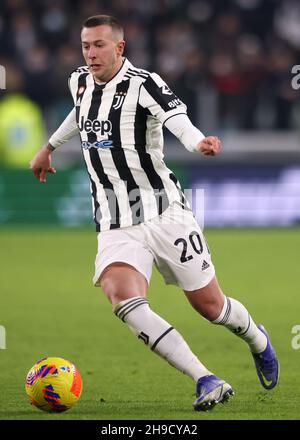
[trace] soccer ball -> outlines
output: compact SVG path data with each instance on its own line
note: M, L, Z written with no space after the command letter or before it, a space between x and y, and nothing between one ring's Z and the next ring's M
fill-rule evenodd
M78 400L82 391L82 380L79 372L72 363L64 359L57 357L47 357L38 361L29 371L26 378L25 388L31 404L44 411L51 412L62 412L67 410L73 406Z

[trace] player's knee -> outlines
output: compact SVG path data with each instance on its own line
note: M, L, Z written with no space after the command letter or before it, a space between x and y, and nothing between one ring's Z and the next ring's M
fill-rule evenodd
M129 294L127 286L122 285L119 280L114 279L114 277L109 276L105 276L100 280L100 284L103 291L106 296L113 305L114 305L129 297Z
M143 279L142 279L130 270L128 271L122 267L117 270L113 267L111 270L107 270L100 279L100 285L104 293L112 304L115 305L123 301L132 297L142 296L146 296L147 286Z
M117 291L117 287L116 284L111 277L107 276L103 276L100 280L100 285L105 295L109 298L114 295L115 295Z

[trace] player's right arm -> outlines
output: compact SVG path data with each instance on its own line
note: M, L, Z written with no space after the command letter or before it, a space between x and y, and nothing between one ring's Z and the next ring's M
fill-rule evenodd
M76 121L76 112L74 107L73 109L66 118L54 134L52 135L47 144L42 147L33 158L30 163L30 168L37 179L42 183L46 183L46 176L47 172L54 174L56 171L51 165L51 155L54 150L77 134L79 130Z
M73 71L68 78L68 86L74 103L74 107L67 117L56 131L50 138L47 144L43 146L30 162L30 168L37 179L42 183L46 183L46 176L47 172L54 173L57 171L51 166L51 153L58 147L66 142L80 132L76 120L76 111L75 107L77 105L78 93L77 95L78 90L82 89L82 85L80 88L80 82L81 78L86 78L89 72L88 66L81 66Z
M36 154L30 162L30 168L37 179L42 183L46 183L46 173L48 172L54 174L57 172L51 165L51 154L54 149L53 149L52 145L48 143L42 147L40 151Z

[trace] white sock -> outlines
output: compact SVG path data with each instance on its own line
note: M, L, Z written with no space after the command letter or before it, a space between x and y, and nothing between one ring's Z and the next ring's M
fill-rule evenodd
M196 381L201 377L212 374L199 360L192 352L187 344L179 333L167 322L150 309L148 300L143 297L135 297L121 302L114 307L114 313L121 319L126 322L135 335L151 348L150 349L168 361L171 365L192 378Z
M246 342L247 342L252 352L257 353L263 352L267 345L267 338L257 327L246 308L238 301L229 297L225 297L224 305L221 314L216 320L212 321L213 324L223 325Z

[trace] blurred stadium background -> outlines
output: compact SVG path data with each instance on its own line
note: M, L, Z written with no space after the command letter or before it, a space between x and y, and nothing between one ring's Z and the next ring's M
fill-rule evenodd
M204 188L206 197L205 214L205 226L287 226L297 224L300 219L300 108L299 91L292 88L292 68L300 59L300 2L293 0L235 0L225 1L185 0L117 0L104 1L32 0L2 0L0 12L0 64L6 67L7 89L1 92L0 113L0 223L41 222L74 225L90 224L91 214L88 183L82 161L79 140L75 139L55 153L54 160L59 172L46 188L39 188L27 171L29 161L33 154L57 127L70 110L72 106L66 80L72 70L83 63L80 49L79 32L82 20L86 17L100 12L116 15L125 25L127 46L126 55L135 65L158 72L181 99L187 104L191 119L204 133L217 135L223 140L223 154L218 158L207 160L188 153L172 136L166 133L166 160L181 180L183 188ZM21 200L17 197L23 183Z
M244 302L258 320L263 320L275 340L283 371L281 389L265 396L258 383L246 347L218 329L199 319L186 303L182 295L174 295L175 287L164 288L161 279L155 271L150 291L152 305L186 336L191 346L208 364L238 389L233 403L204 418L298 418L299 398L295 390L298 379L299 353L291 348L291 329L299 320L299 280L300 164L300 91L292 87L292 67L300 63L300 1L292 0L0 0L0 64L6 68L6 90L0 90L0 288L1 292L0 323L7 328L7 350L2 351L3 392L0 397L0 418L48 418L28 407L23 389L26 370L41 357L48 355L67 357L77 365L83 376L85 390L80 404L67 418L201 418L189 410L193 391L188 378L179 380L177 373L152 356L128 334L128 329L116 323L109 304L90 284L96 245L88 180L82 158L79 139L74 139L53 154L56 176L48 176L47 185L40 185L28 170L28 161L57 127L73 106L66 83L70 71L82 64L79 34L81 23L86 17L100 13L114 14L124 23L126 34L126 56L137 66L158 72L187 105L191 119L205 134L218 135L223 143L223 152L218 158L206 158L188 152L166 131L165 146L166 161L178 177L184 189L204 189L205 226L219 276L226 292ZM205 336L199 345L198 325ZM150 384L148 374L151 369L156 379Z

